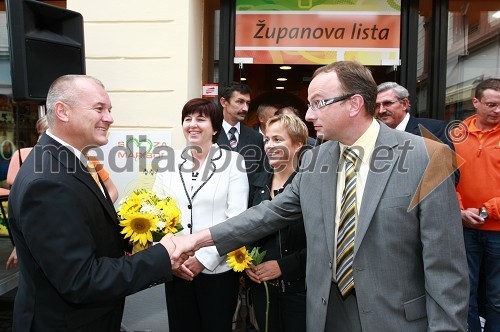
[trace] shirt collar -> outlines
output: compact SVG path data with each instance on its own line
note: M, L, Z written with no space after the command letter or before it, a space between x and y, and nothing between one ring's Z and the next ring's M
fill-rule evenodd
M475 116L471 119L469 127L469 131L474 132L487 132L493 130L497 130L495 129L500 128L500 123L498 124L494 127L490 129L486 130L482 130L478 128L476 124L477 122L477 115L473 115Z
M228 134L230 129L233 127L235 127L237 130L238 135L241 131L240 130L240 126L241 126L240 122L237 122L236 125L233 126L228 123L224 119L222 124L224 131Z
M410 115L407 111L406 114L402 121L401 121L395 129L401 131L405 131L406 128L410 118Z
M45 133L50 137L73 152L83 165L87 166L88 161L85 155L79 150L60 138L51 133L49 129L47 129Z
M352 148L356 153L363 163L369 163L372 154L375 146L376 140L378 136L380 129L380 124L373 118L372 122L368 128L358 140L351 146L347 146L339 142L339 144L342 154L346 147Z

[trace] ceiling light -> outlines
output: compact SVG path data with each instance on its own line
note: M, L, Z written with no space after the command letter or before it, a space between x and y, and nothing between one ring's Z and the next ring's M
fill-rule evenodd
M245 81L248 80L244 77L241 77L240 80L241 81Z
M496 11L496 12L492 14L492 17L496 19L500 18L500 11Z
M290 66L283 65L285 66L280 66L280 69L283 70L288 70L292 69L292 67Z
M277 81L283 81L281 82L286 81L287 81L287 78L280 77L282 78L277 78Z
M276 86L275 89L282 90L285 88L281 86Z

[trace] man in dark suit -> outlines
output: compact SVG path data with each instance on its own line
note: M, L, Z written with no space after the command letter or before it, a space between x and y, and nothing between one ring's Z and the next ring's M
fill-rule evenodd
M450 148L454 149L453 145L447 134L447 126L446 122L440 120L425 118L417 118L410 114L409 92L406 88L394 82L385 82L378 85L377 89L376 110L376 117L389 127L395 129L408 132L422 137L421 131L419 124L423 126L443 143L447 144Z
M125 297L149 286L171 280L171 267L177 268L181 262L171 262L169 253L173 253L174 243L165 236L160 244L131 256L124 256L125 242L109 195L102 181L97 182L87 170L85 153L90 148L107 144L107 131L113 122L110 99L101 82L89 76L67 75L59 78L51 85L47 98L47 115L49 127L24 163L11 190L9 204L9 221L18 253L20 272L19 285L14 306L13 331L119 331Z
M452 152L441 143L404 132L391 129L374 118L376 99L376 85L369 69L356 62L340 61L317 69L308 88L309 107L305 120L312 122L319 136L328 141L304 154L301 169L281 194L215 226L187 237L173 238L177 246L175 256L179 253L215 243L219 254L227 253L303 218L307 240L306 282L307 286L307 332L350 332L372 331L377 332L394 331L417 332L442 331L466 331L469 285L459 206L450 174L453 170L451 159L445 155Z
M219 134L217 142L222 148L239 152L244 158L247 173L250 183L253 175L263 170L264 151L263 136L251 128L246 126L241 123L247 115L250 102L250 96L251 90L249 86L241 83L234 82L220 90L220 103L223 109L223 129Z

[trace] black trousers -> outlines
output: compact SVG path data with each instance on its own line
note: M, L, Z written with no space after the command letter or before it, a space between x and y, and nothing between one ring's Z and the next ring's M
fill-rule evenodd
M280 288L276 286L268 285L269 297L268 332L306 332L306 292L290 293L284 293L280 292ZM265 331L265 321L266 299L265 288L263 283L259 284L251 282L250 290L253 306L260 331Z
M232 318L236 308L237 302L239 283L239 275L231 270L226 272L218 274L205 274L201 273L191 281L187 281L174 276L172 282L168 282L165 287L166 291L167 306L170 332L232 332Z

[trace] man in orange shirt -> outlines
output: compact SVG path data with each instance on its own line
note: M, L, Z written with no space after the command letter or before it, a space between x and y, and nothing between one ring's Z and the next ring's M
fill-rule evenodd
M485 79L476 86L475 97L472 101L477 113L463 121L464 127L460 129L455 129L454 137L464 139L455 143L456 153L466 161L460 169L460 178L457 189L461 207L461 212L469 270L470 286L470 296L468 322L470 332L481 331L478 310L477 293L480 267L483 263L485 275L486 303L486 320L485 331L500 331L500 79Z

